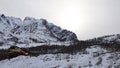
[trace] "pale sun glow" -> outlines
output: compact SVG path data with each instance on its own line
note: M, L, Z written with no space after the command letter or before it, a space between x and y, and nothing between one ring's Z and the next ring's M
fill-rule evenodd
M81 12L74 6L70 5L69 7L66 7L66 9L62 10L60 13L59 17L57 18L59 18L60 26L62 26L62 27L70 30L74 32L78 32L78 29L80 31L81 29L81 31L86 28L83 26L85 26L85 22L83 21L85 21L83 17L83 13L82 15Z

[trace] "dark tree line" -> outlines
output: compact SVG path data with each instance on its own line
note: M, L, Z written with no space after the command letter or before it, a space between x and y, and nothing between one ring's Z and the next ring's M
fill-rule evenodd
M35 47L23 48L22 49L30 54L30 56L37 56L43 54L55 54L62 53L65 54L63 53L72 54L76 54L78 52L84 52L86 48L90 47L91 46L96 45L100 46L105 49L111 51L120 51L120 43L115 41L109 42L111 43L102 42L102 41L100 38L99 40L95 39L94 40L80 41L76 44L68 46L62 45L63 46L54 45L50 46L48 45L44 45ZM5 53L8 51L4 49L1 49L0 51L0 55L1 53ZM3 55L2 57L4 57ZM1 60L1 56L0 58Z

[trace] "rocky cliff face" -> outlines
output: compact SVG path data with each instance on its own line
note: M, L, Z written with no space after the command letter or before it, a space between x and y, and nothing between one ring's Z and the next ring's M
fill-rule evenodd
M4 44L9 45L18 44L22 44L37 43L57 43L55 44L60 43L58 44L62 43L73 44L77 41L78 41L76 34L70 31L63 29L62 29L59 27L51 23L47 22L47 20L43 19L37 19L29 17L25 17L25 19L23 21L19 18L12 17L6 16L2 14L1 16L0 14L0 41L1 45Z

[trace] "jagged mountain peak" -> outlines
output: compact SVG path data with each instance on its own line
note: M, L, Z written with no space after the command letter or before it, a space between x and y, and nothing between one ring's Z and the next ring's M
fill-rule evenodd
M31 17L26 17L25 16L24 21L27 20L32 20L30 21L34 20L32 21L37 20L35 18Z
M57 43L55 44L59 43L62 44L60 43L64 44L63 43L73 44L77 41L78 41L76 34L70 31L63 29L58 26L54 25L53 23L49 23L46 19L37 19L30 17L25 17L25 19L23 21L19 18L6 16L3 14L1 15L0 16L0 26L1 24L0 33L1 31L4 35L4 36L2 35L0 36L3 41L0 42L6 42L7 46L8 45L10 44L7 44L12 42L16 44L20 43L24 44L35 43ZM17 38L17 40L7 40L14 37L15 38Z

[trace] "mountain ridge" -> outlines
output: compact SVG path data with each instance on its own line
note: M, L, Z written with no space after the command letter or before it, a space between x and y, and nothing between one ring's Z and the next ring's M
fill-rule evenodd
M93 42L108 44L106 43L113 44L115 43L120 44L120 34L114 34L112 35L107 35L95 38L87 40L85 41L90 41L92 42L95 41Z
M24 44L35 43L57 43L55 44L60 43L66 43L70 45L70 44L74 44L74 43L78 42L78 40L76 34L72 32L65 29L60 28L60 27L53 24L54 23L50 23L45 19L37 19L30 17L25 17L25 19L23 21L19 18L6 16L3 14L1 15L0 16L0 39L1 37L0 42L6 43L4 44L9 45L14 45L20 43Z

